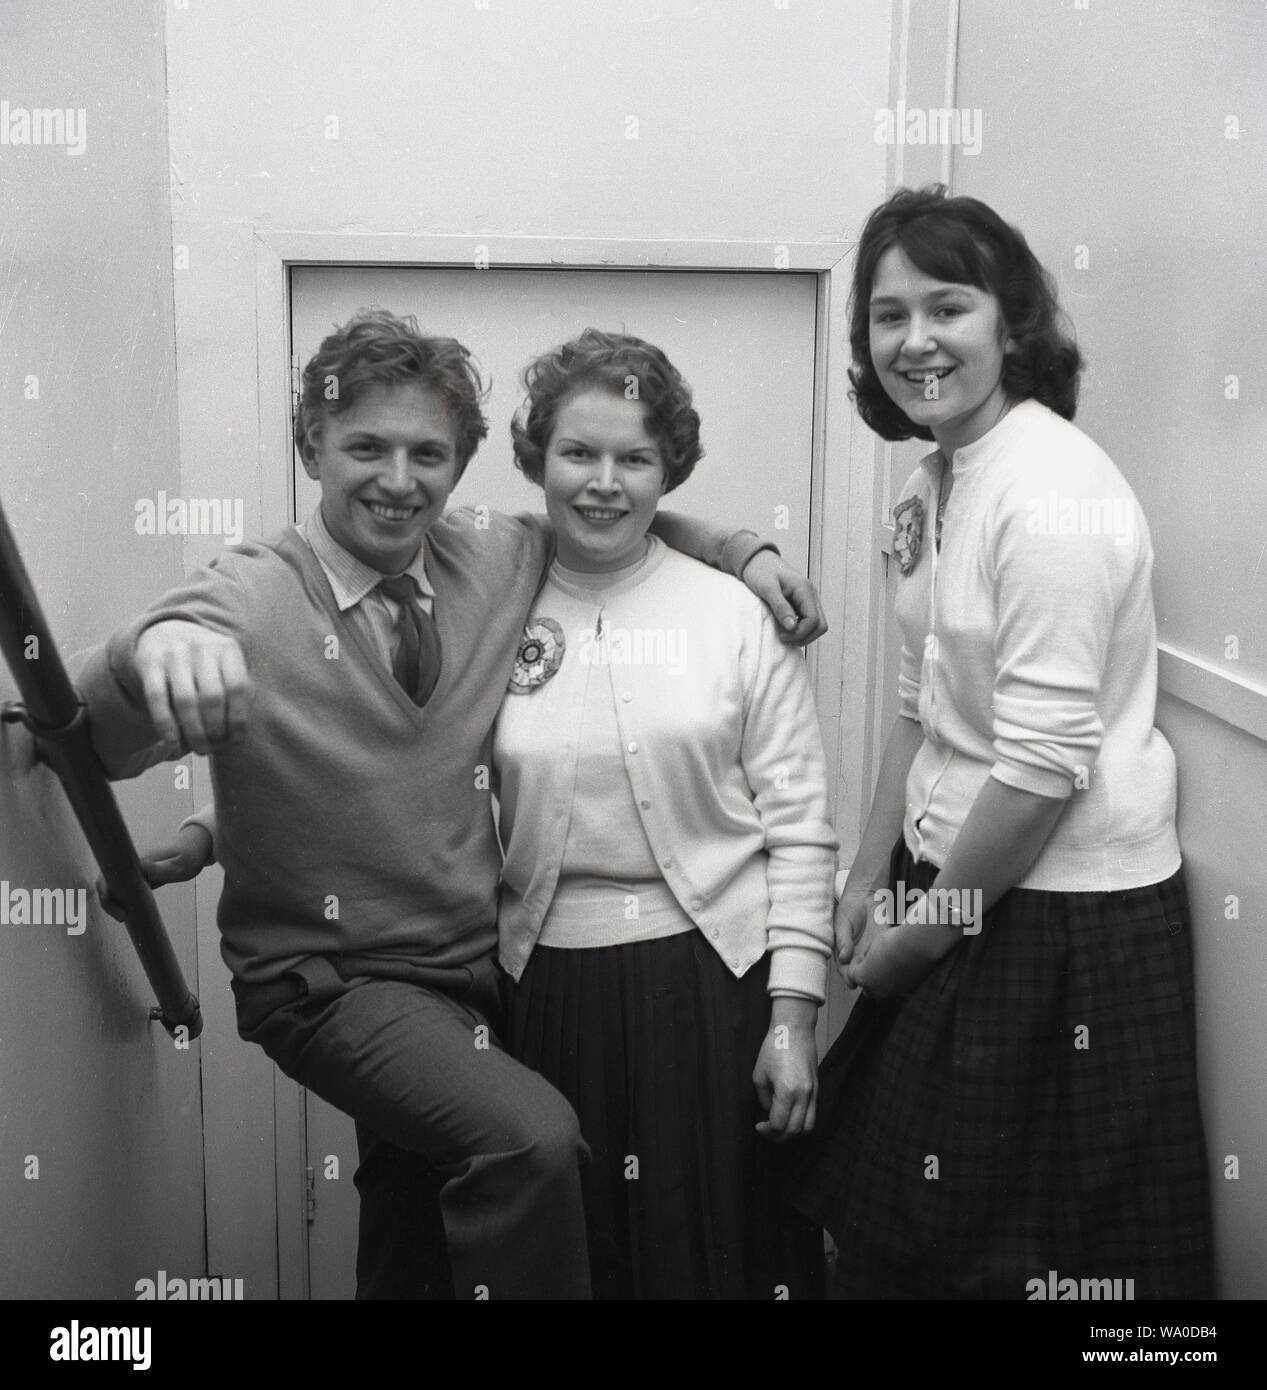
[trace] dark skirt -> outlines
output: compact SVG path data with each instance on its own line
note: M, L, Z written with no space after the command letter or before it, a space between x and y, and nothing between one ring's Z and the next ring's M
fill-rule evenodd
M879 1001L862 996L822 1066L818 1131L798 1148L795 1205L830 1230L839 1247L835 1291L847 1298L1025 1298L1051 1294L1061 1280L1132 1279L1134 1299L1211 1297L1211 1231L1206 1153L1197 1098L1189 909L1181 872L1163 883L1120 892L1068 893L1013 889L987 914L980 935L966 937L907 998ZM890 884L926 888L937 872L897 845Z
M617 1299L773 1299L823 1296L822 1228L792 1211L777 1193L779 1170L789 1150L757 1136L754 1126L762 1117L751 1075L770 1020L765 961L737 980L697 930L658 940L591 949L536 948L513 995L508 1019L511 1054L549 1079L574 1106L593 1156L584 1188L595 1298Z

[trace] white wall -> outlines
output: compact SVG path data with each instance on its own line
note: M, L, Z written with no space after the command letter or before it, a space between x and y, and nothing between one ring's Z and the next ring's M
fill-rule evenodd
M596 6L581 0L442 5L272 3L229 2L168 12L174 241L188 250L188 269L176 274L182 436L187 485L210 496L230 481L252 504L261 470L272 479L285 461L257 458L254 235L286 229L357 233L429 233L471 237L473 246L500 236L763 241L778 243L847 239L882 188L883 152L866 138L886 81L888 8L870 2L779 8L770 0L711 0L687 7Z
M0 10L0 95L14 107L83 110L87 127L83 153L69 156L64 146L0 146L0 494L53 632L66 653L103 636L182 572L179 544L135 534L135 500L179 488L161 15L159 3L59 11L38 0L9 0ZM74 937L55 926L0 926L0 1297L133 1298L136 1281L164 1269L181 1278L204 1273L199 1044L178 1052L161 1027L146 1020L153 998L122 927L91 906L85 932ZM6 725L0 736L0 877L12 888L93 888L96 870L59 785L46 768L31 768L26 734ZM137 836L151 838L188 812L189 792L176 792L170 767L119 791ZM167 892L160 901L188 979L195 990L192 894ZM0 702L17 694L8 671L0 663Z

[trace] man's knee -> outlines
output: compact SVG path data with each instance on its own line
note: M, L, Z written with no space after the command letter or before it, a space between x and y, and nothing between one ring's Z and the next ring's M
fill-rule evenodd
M578 1119L570 1103L549 1085L543 1082L520 1118L518 1142L513 1146L528 1178L547 1183L558 1176L572 1176L581 1163L588 1161L589 1151L581 1134Z

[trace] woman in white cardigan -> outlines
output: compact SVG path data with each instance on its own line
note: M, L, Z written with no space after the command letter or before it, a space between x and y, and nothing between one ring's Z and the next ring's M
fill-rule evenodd
M815 1102L814 1020L826 991L836 839L827 818L825 766L804 661L780 641L771 618L740 584L670 550L646 532L660 497L686 479L702 451L688 387L662 352L636 338L589 331L527 368L528 398L513 427L516 461L541 486L558 539L558 558L534 608L493 742L505 859L498 926L502 964L516 981L508 1042L519 1059L542 1072L572 1101L593 1154L586 1195L595 1293L600 1298L808 1297L818 1292L820 1243L812 1226L779 1204L773 1143L812 1127Z
M1173 753L1154 723L1156 655L1149 530L1132 490L1102 450L1072 425L1082 358L1061 329L1053 287L1020 234L978 200L901 189L870 217L859 246L850 313L856 399L862 418L885 439L928 438L938 445L907 482L895 510L901 636L900 711L836 923L839 962L864 994L823 1068L824 1120L798 1183L798 1206L824 1222L838 1241L837 1290L847 1298L1078 1297L1087 1280L1134 1298L1209 1296L1210 1228L1204 1145L1196 1094L1190 925L1175 827L1176 775Z

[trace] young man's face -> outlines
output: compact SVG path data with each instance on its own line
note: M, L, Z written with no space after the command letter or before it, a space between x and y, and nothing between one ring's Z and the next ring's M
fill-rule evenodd
M385 574L398 574L412 561L428 528L440 517L460 474L454 427L437 393L415 382L371 387L348 410L323 420L316 443L305 452L304 469L321 484L323 518L332 538L365 564Z

